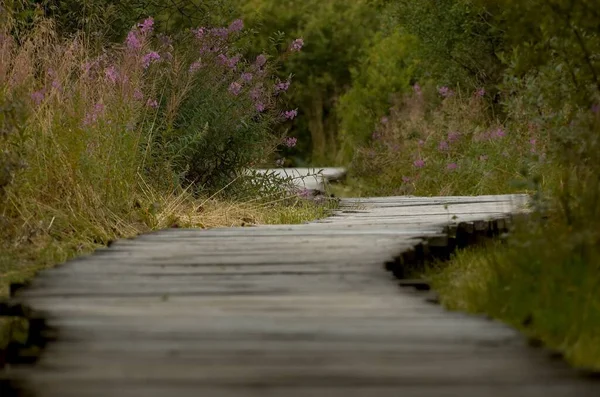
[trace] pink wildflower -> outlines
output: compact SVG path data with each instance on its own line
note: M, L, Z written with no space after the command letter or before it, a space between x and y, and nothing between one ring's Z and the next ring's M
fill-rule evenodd
M284 117L289 120L291 120L295 118L296 117L298 113L296 109L292 110L291 110L284 112Z
M425 165L425 161L422 159L418 159L414 161L413 164L415 168L423 168Z
M142 45L140 40L138 37L137 32L136 32L132 30L128 34L126 39L126 43L127 49L132 51L140 49Z
M116 82L118 78L118 73L114 65L109 67L105 69L105 74L106 76L113 84L116 83Z
M140 89L136 88L133 93L133 98L138 101L139 101L143 100L143 96L144 98L142 91Z
M422 94L422 90L421 86L417 83L413 86L413 90L415 93L416 94L420 96Z
M475 96L481 98L485 96L486 92L487 91L483 88L479 88L475 93Z
M242 73L241 78L243 81L248 82L252 81L253 77L254 76L250 73L246 72L244 73Z
M158 108L158 101L155 99L153 99L149 98L146 103L146 106L150 108L154 109Z
M91 112L87 113L83 121L83 125L86 126L96 123L100 115L104 113L104 108L105 110L104 104L100 103L96 103L93 108Z
M423 147L425 143L425 141L423 140L419 140L418 142L418 146L421 147Z
M194 73L202 67L201 62L197 61L195 62L194 62L190 65L189 70L190 73Z
M380 123L386 125L384 124L388 124L389 120L388 117L384 116L380 119Z
M238 32L240 31L244 28L244 24L242 20L240 19L236 19L230 24L228 28L229 32Z
M260 68L266 64L267 60L266 56L262 54L261 54L259 55L258 55L255 61L255 65Z
M458 168L456 167L458 167L456 163L450 163L447 165L447 169L450 170L454 170Z
M199 27L195 29L191 29L192 32L197 39L199 39L203 38L206 32L206 29L203 27Z
M44 90L38 90L40 91L36 91L31 94L31 98L35 105L38 106L40 105L43 100L44 100L45 96Z
M447 151L449 149L449 145L447 141L441 141L439 144L438 149L441 151Z
M450 97L454 95L454 92L446 86L444 86L440 88L439 87L438 91L441 96L445 98Z
M405 183L406 184L411 182L411 178L406 176L403 176L402 179L403 183Z
M143 22L138 25L140 32L144 34L152 32L154 24L154 19L151 17L147 18Z
M218 62L222 65L226 65L227 64L229 60L228 57L224 54L219 54L217 57Z
M302 38L297 38L299 39L294 40L291 45L289 49L293 52L299 52L302 48L304 46L304 42Z
M149 67L151 63L158 61L162 58L160 56L156 51L152 51L143 56L142 62L145 69Z
M490 134L491 137L498 138L502 138L506 136L506 132L501 128L498 128L497 130Z
M232 95L237 96L241 92L242 86L240 83L236 82L232 82L229 87L229 91Z
M275 91L276 93L288 91L290 84L291 84L289 80L288 80L284 82L279 81L275 86Z
M263 103L259 102L255 105L257 111L259 112L263 112L265 109L265 105Z
M449 132L448 135L448 142L453 143L459 140L460 136L460 133L458 132Z
M227 28L214 28L210 30L210 32L213 36L221 38L225 38L228 36L229 32Z
M286 147L291 148L297 145L297 138L293 137L286 137L285 139L284 137L283 143Z
M250 98L254 101L258 101L260 99L261 95L261 90L259 86L255 86L250 92L249 94Z
M237 55L236 56L229 58L226 63L229 68L234 69L239 61L241 56Z

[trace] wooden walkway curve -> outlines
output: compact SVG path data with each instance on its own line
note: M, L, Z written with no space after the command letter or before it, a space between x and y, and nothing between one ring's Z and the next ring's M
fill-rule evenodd
M43 397L222 397L239 396L484 397L572 397L600 396L600 385L578 377L564 365L527 346L522 337L506 326L481 318L445 311L442 307L430 303L416 290L398 287L398 280L383 268L397 269L403 260L418 259L418 254L457 241L448 232L468 237L469 233L499 231L508 215L519 211L525 200L523 196L486 196L433 198L397 197L342 201L342 208L331 218L304 225L198 230L169 230L118 242L109 248L40 274L32 285L18 292L13 303L27 306L57 333L36 364L13 367L5 373L4 394Z

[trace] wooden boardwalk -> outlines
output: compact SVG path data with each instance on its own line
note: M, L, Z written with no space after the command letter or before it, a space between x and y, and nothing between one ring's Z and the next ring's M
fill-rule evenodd
M13 367L6 371L3 394L46 397L225 397L236 396L487 397L572 397L600 396L600 385L575 375L561 361L552 361L542 351L527 347L524 339L506 326L478 317L449 312L426 301L426 294L400 285L386 267L399 275L403 261L418 260L428 252L443 252L444 246L463 242L476 235L502 231L505 217L520 210L525 197L517 196L429 198L394 197L342 201L342 208L331 218L305 225L197 230L169 230L118 242L105 250L40 274L32 285L18 292L14 303L26 305L54 331L55 335L36 364Z

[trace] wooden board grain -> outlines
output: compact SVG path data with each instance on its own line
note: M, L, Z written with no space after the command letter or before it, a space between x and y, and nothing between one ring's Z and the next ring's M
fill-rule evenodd
M42 317L54 336L36 364L9 368L4 375L4 392L43 397L255 396L478 397L522 396L535 397L600 396L599 384L578 377L566 366L527 346L523 338L509 327L478 317L449 312L424 300L425 293L412 288L424 284L421 280L406 281L403 288L384 267L420 245L448 244L447 231L459 223L471 234L500 226L510 215L527 211L525 196L498 196L425 198L417 197L392 197L342 200L340 209L328 219L301 225L282 225L204 230L184 229L168 230L118 242L96 254L41 273L29 287L20 291L13 302L25 305Z

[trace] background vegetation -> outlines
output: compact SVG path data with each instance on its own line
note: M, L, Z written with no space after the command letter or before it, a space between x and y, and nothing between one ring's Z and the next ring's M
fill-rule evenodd
M131 225L167 225L182 219L179 205L194 208L195 197L225 190L238 199L247 194L239 170L256 164L317 165L345 164L350 170L348 190L354 195L401 194L478 194L532 192L534 214L502 245L461 256L438 279L438 287L451 307L487 312L516 325L526 311L539 321L528 322L529 332L562 351L575 364L600 368L600 358L585 332L600 303L591 291L599 284L600 154L600 14L595 0L231 0L157 1L67 0L6 0L4 7L0 45L0 148L0 175L3 241L31 242L43 235L54 241L75 241L72 236L86 236L87 242L102 242L137 229ZM153 31L137 23L154 16ZM534 292L507 294L530 287L535 279ZM472 283L460 282L465 275L473 275Z

